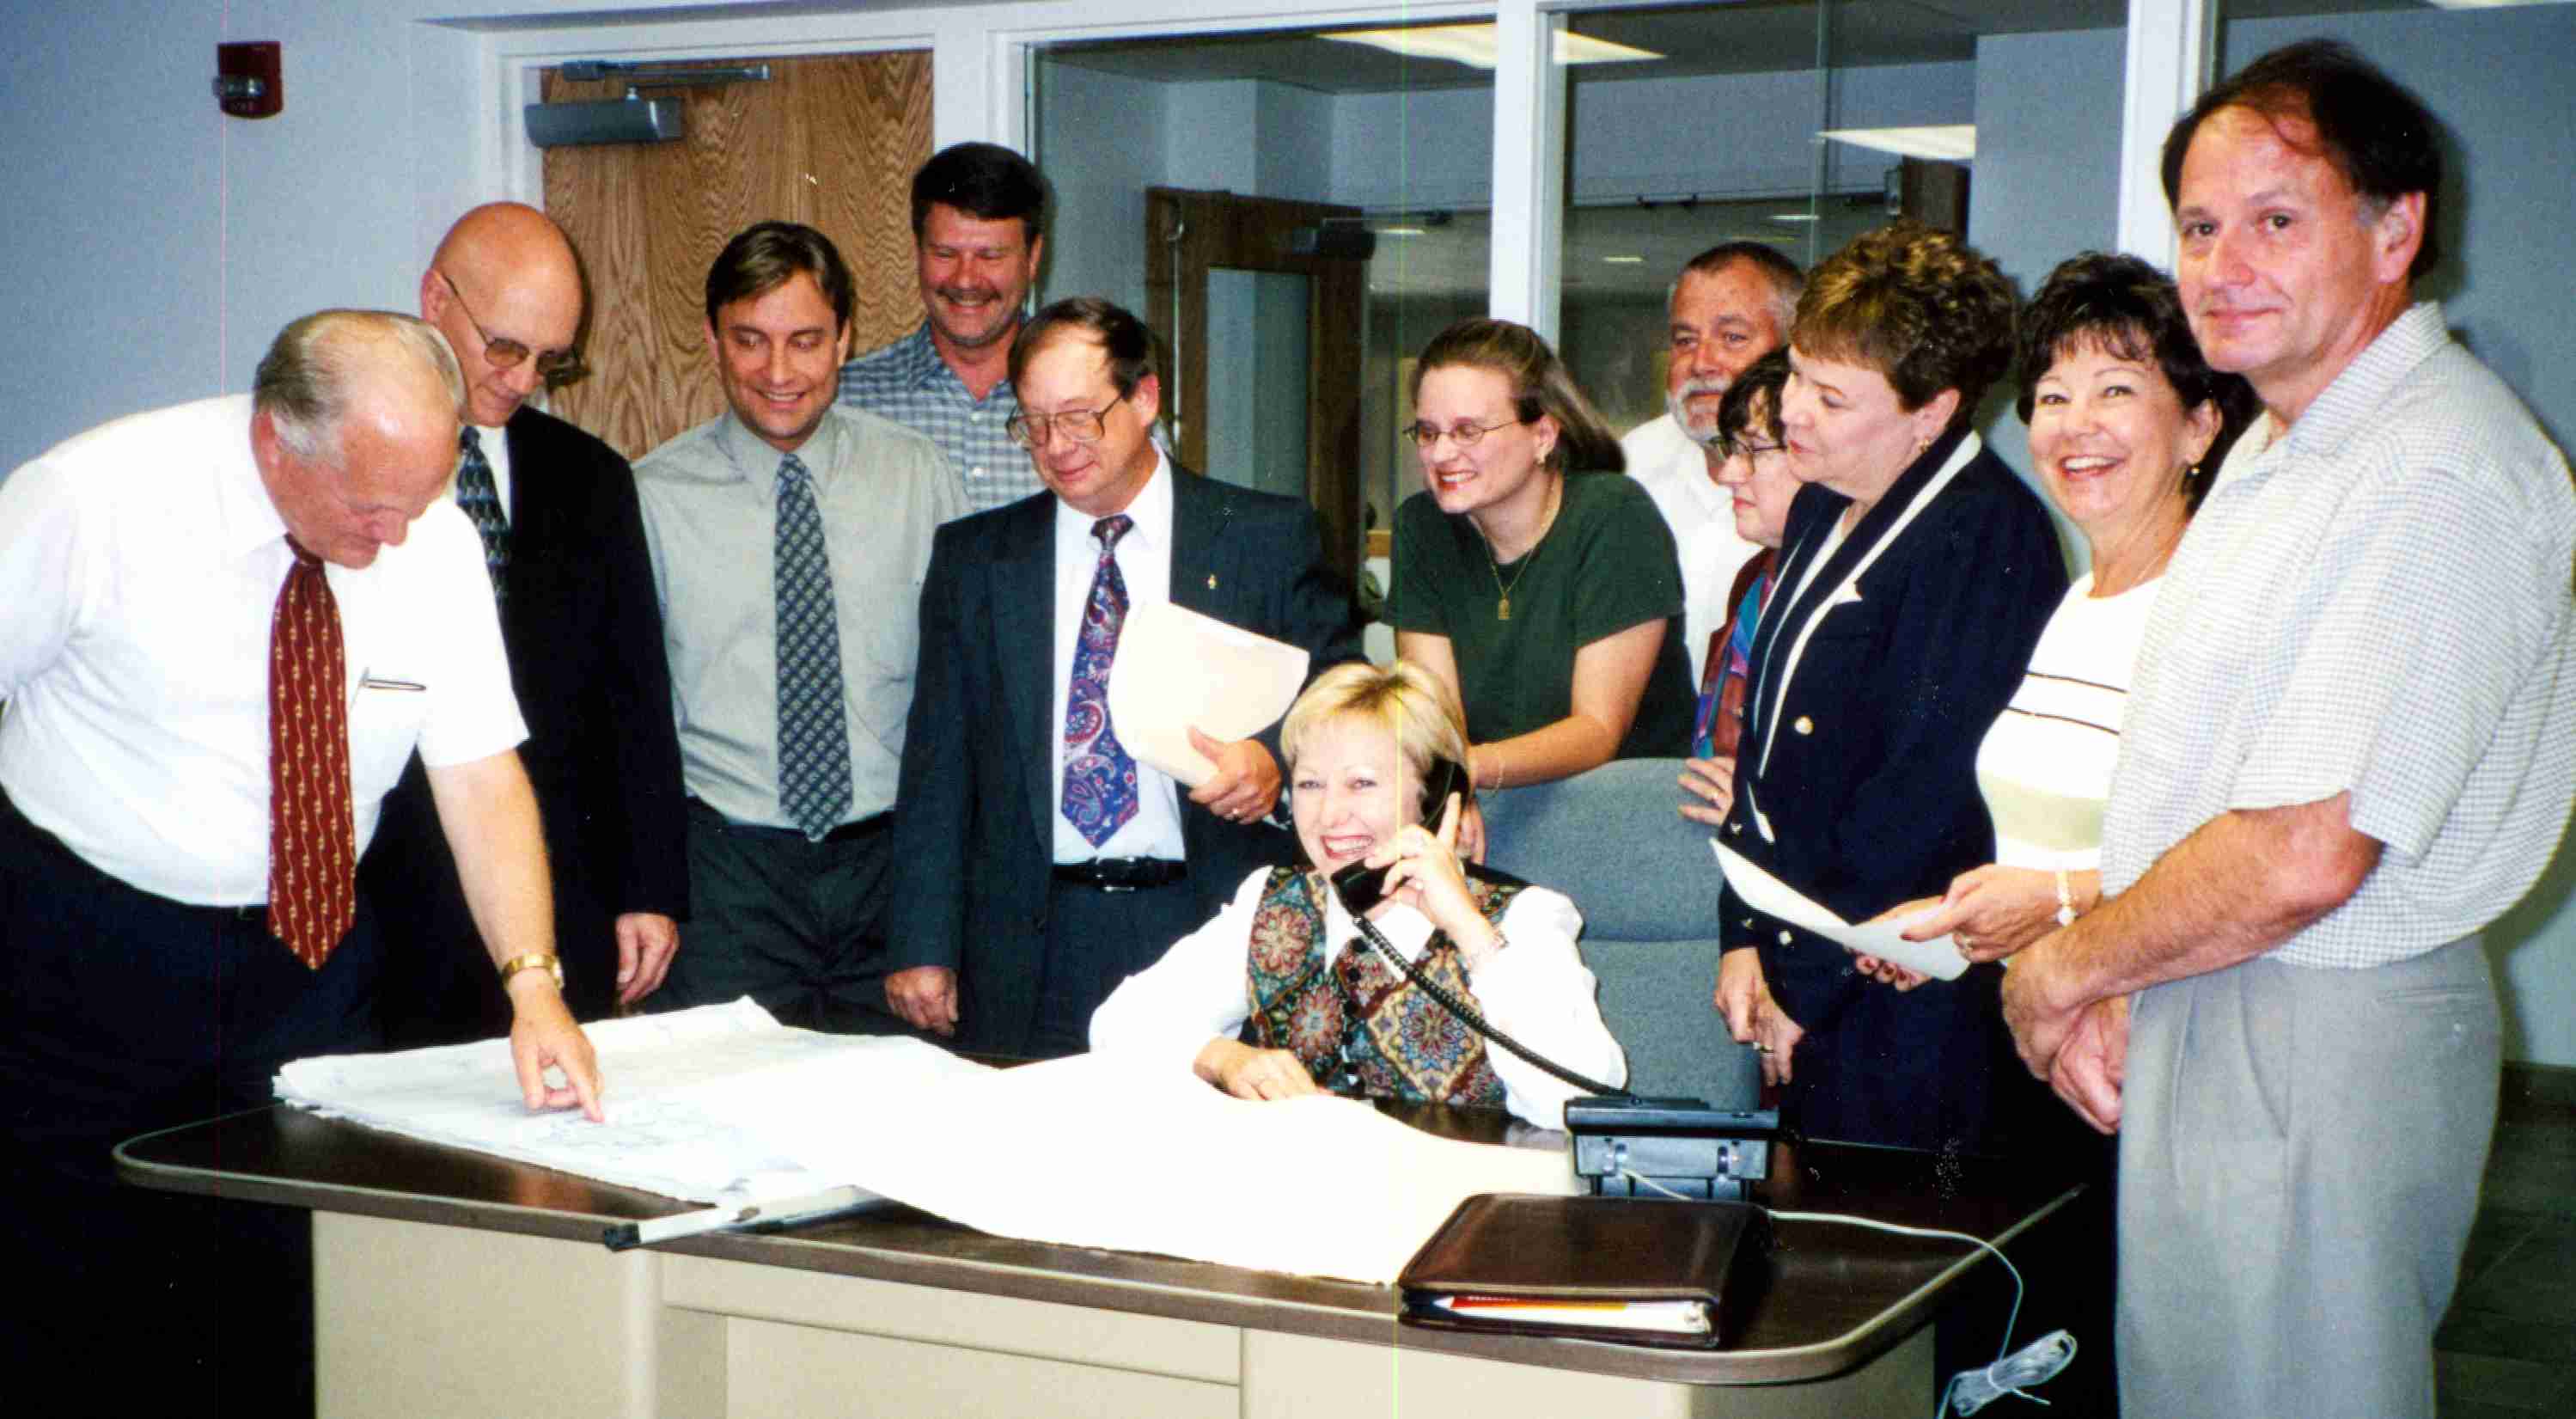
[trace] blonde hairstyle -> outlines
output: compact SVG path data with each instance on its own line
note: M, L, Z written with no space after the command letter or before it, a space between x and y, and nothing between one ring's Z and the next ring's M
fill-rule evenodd
M1354 717L1380 727L1394 739L1411 787L1419 787L1436 758L1465 765L1467 744L1462 715L1443 681L1414 663L1399 659L1381 667L1363 662L1339 665L1319 676L1295 701L1282 723L1281 748L1291 774L1306 744L1332 722Z

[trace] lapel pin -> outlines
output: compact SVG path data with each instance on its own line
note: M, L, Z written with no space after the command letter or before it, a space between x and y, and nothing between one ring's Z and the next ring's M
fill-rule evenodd
M1208 589L1212 591L1217 589L1218 583L1216 575L1211 572L1207 578L1206 584Z

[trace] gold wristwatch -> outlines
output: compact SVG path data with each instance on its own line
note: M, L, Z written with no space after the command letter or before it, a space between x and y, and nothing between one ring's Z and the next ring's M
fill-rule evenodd
M549 973L559 991L564 988L564 973L558 955L552 952L529 952L510 959L499 966L499 976L505 987L513 976L523 970L542 968Z

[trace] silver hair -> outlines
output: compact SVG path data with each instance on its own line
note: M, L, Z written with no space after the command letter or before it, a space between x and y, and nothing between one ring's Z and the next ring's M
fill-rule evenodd
M341 424L365 376L389 374L409 361L416 373L433 375L445 390L451 410L461 418L466 392L462 371L444 336L428 323L409 315L379 310L328 309L301 317L280 330L257 368L253 392L255 409L267 413L281 443L299 459L337 459Z

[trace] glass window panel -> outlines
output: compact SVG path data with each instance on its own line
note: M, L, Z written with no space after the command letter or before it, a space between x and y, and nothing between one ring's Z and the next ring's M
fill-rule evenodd
M1416 484L1410 455L1397 459L1398 427L1410 409L1398 394L1412 354L1449 321L1485 310L1494 105L1491 68L1328 38L1310 28L1058 44L1040 49L1033 64L1035 148L1056 200L1039 299L1098 293L1141 314L1165 342L1176 374L1170 432L1218 477L1287 486L1282 468L1303 460L1319 506L1350 485L1349 533L1355 553ZM1304 359L1317 380L1356 378L1356 437L1347 458L1281 419L1321 394L1280 402L1255 390L1280 388L1282 363ZM1301 241L1364 271L1355 314L1338 324L1321 313L1332 297L1319 286L1295 296L1274 281L1312 268L1282 252ZM1200 199L1198 232L1151 225L1151 189L1174 189ZM1208 227L1248 230L1266 220L1276 229L1213 243ZM1302 302L1312 318L1294 343L1283 329ZM1157 260L1184 274L1169 284L1148 282Z

